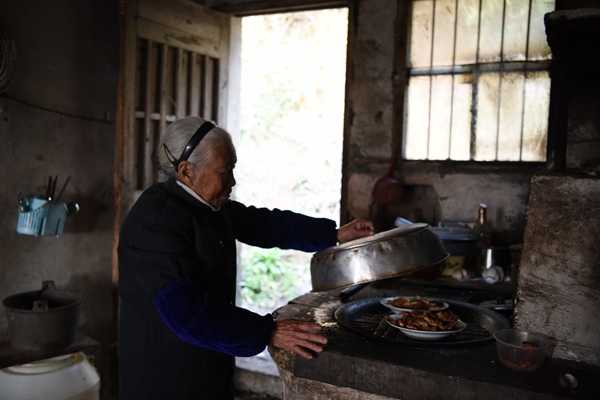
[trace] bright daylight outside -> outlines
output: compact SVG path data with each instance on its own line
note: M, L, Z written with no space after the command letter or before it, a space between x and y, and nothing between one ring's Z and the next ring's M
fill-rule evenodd
M242 104L241 137L237 149L238 162L236 166L236 199L248 205L294 211L315 217L326 217L339 223L339 218L347 29L347 9L326 10L246 17L242 21ZM276 249L265 249L241 245L242 278L241 282L242 306L262 314L273 311L295 297L311 290L310 275L310 253Z

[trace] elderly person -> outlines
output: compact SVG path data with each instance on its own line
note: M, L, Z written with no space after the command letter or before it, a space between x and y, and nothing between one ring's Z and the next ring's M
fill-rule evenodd
M314 218L288 211L251 207L229 199L235 181L233 171L236 161L236 153L229 133L198 117L188 117L175 121L161 136L154 160L167 180L152 186L143 193L123 222L118 249L120 306L119 347L120 399L233 399L234 356L250 356L260 353L269 344L293 351L308 359L320 352L327 339L313 332L322 329L319 325L305 321L287 320L275 321L271 315L262 316L235 306L236 268L236 240L251 245L267 248L275 247L312 252L373 233L373 225L370 221L356 220L336 230L335 222L324 218Z

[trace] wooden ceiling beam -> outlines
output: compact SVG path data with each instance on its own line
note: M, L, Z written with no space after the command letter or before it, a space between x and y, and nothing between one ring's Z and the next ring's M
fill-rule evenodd
M208 6L212 10L240 17L247 16L279 13L322 9L347 7L352 0L262 0L256 0L242 3L244 4L228 4ZM191 0L199 4L205 5L206 1L200 0Z

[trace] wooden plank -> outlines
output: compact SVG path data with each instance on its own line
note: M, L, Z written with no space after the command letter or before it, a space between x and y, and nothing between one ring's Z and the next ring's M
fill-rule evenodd
M200 100L200 88L201 84L200 82L201 62L202 58L201 55L192 52L190 55L189 70L190 70L189 74L190 78L188 84L188 92L189 96L188 103L188 114L192 116L199 116Z
M221 24L223 15L205 7L201 7L191 1L183 0L142 0L140 3L139 13L138 17L142 20L153 21L164 27L174 28L187 34L192 37L199 37L219 43L221 32Z
M213 120L220 126L226 127L228 120L228 96L229 82L230 52L229 50L231 17L223 20L222 26L221 41L220 47L221 53L218 59L214 61L215 67L213 71L214 76L213 81L214 86L213 91Z
M227 62L223 56L220 59L220 90L224 92L219 96L219 125L224 127L231 135L235 146L240 145L240 137L241 129L240 125L241 93L241 76L242 62L241 57L242 53L241 44L242 19L233 17L229 19L229 48ZM241 280L241 268L239 271L240 276L239 280Z
M167 106L166 102L168 101L165 97L166 90L167 84L167 46L161 43L160 48L160 63L159 67L160 79L160 86L159 113L158 136L162 133L166 127ZM155 144L156 140L155 140L152 147L152 151L154 151ZM152 118L151 114L150 116L151 120Z
M211 121L218 122L220 117L219 110L219 98L222 93L220 89L223 87L219 85L220 81L220 59L213 59L212 62L213 67L212 80L212 89L211 93L212 97L211 102L211 114L212 116Z
M114 205L115 209L113 229L111 299L110 357L109 374L107 381L111 397L117 397L118 381L118 358L117 354L118 334L118 310L119 306L118 283L119 279L117 247L122 223L133 203L135 152L135 135L133 134L135 125L135 116L136 56L136 45L137 41L135 25L135 16L137 8L137 0L130 0L119 3L120 53L119 78L115 133L115 157L114 188L115 194Z
M245 2L242 4L217 6L212 8L213 10L239 17L243 16L258 15L276 13L316 10L328 8L337 8L348 7L350 0L314 0L310 1L296 0L266 0L264 1L259 1Z
M354 50L356 46L357 30L358 27L359 3L352 3L348 9L348 37L347 44L346 73L344 102L345 100L344 109L343 141L342 152L342 170L341 189L340 212L340 224L343 225L351 221L353 218L348 209L349 199L350 157L351 138L354 110L354 104L350 95L355 83L352 63Z
M152 122L150 118L150 115L153 110L153 95L152 90L153 86L155 69L153 67L156 62L156 57L153 57L153 43L149 39L146 43L145 75L144 90L144 110L146 113L143 125L141 142L138 147L141 150L138 155L138 164L137 189L143 189L146 185L146 172L148 168L147 164L148 144L150 139Z
M181 105L180 101L181 85L181 78L182 52L183 52L181 48L176 48L174 55L173 69L172 73L174 78L173 93L173 99L175 103L175 114L179 119L181 116Z
M134 115L136 119L143 120L145 119L146 115L147 114L143 111L135 111ZM160 121L162 117L160 113L150 113L150 119L153 121ZM171 114L166 114L164 119L168 122L173 122L176 120L176 116Z
M201 117L202 117L208 120L213 120L213 85L214 63L212 58L205 56L203 59L203 72L202 103L201 113Z
M175 115L180 118L185 116L187 107L186 100L187 90L186 92L187 80L185 74L186 70L185 66L186 64L184 60L184 51L180 48L176 50L174 69L174 74L175 78L174 91L176 107Z
M570 91L569 87L570 73L569 63L573 58L573 54L571 54L573 40L579 40L566 35L564 31L557 31L557 25L552 23L551 15L547 15L545 18L548 42L552 49L551 82L550 92L549 115L547 146L547 169L557 173L566 173L568 124L569 120L569 95ZM572 38L570 42L567 37Z
M136 54L137 42L135 24L135 15L137 8L137 0L133 0L126 3L123 17L125 21L123 50L124 54L122 79L123 83L122 100L123 104L122 115L122 147L116 149L122 164L117 166L115 180L119 182L118 188L120 200L116 226L120 227L133 203L132 196L135 185L136 148L135 131L135 121L136 77L137 73Z
M137 28L138 36L142 38L151 40L158 43L167 44L171 46L208 55L212 57L219 57L219 41L215 41L211 39L194 35L172 27L167 27L151 21L140 18L137 23Z

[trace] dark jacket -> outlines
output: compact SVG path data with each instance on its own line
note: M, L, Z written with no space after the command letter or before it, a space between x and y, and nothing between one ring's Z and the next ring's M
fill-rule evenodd
M154 185L143 193L128 215L122 227L118 249L120 306L118 347L120 400L139 399L233 399L234 356L249 356L262 352L269 340L274 323L271 315L262 316L234 306L236 278L236 239L250 245L309 251L316 251L335 244L335 224L332 220L312 218L287 211L258 209L231 200L216 212L192 197L172 179L162 184Z

